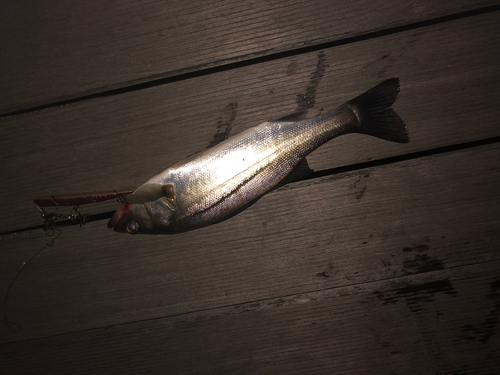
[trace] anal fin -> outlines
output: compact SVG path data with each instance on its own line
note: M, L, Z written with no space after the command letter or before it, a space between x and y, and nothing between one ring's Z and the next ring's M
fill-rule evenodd
M309 167L306 157L299 162L299 164L280 182L279 186L282 186L291 182L299 180L307 176L313 172L313 170Z

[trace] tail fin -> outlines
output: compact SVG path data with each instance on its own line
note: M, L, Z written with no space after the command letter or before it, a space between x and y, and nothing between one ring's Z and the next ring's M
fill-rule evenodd
M359 132L370 135L393 142L405 143L409 142L409 138L407 128L404 122L390 106L395 102L399 89L399 78L392 78L383 82L352 100L347 103L353 107L360 121L360 127Z

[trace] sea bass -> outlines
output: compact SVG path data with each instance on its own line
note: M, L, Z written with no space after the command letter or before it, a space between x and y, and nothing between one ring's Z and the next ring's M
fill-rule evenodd
M135 190L109 221L108 226L118 232L139 233L178 233L217 223L234 215L280 184L301 178L311 172L305 157L324 143L338 136L349 133L362 133L395 142L405 143L409 141L406 125L391 107L399 91L399 79L393 77L334 110L309 119L299 119L295 116L288 116L275 121L266 122L242 132L201 153L193 155L156 175Z

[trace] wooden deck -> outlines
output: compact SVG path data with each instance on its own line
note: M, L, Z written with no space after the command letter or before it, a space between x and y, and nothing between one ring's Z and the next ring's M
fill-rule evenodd
M2 190L0 209L0 370L1 374L131 373L190 374L497 374L500 370L500 5L499 1L294 1L244 2L212 0L195 2L150 0L141 2L2 2L0 16L0 145ZM40 227L42 221L31 200L34 196L118 189L134 189L157 172L223 138L308 104L310 116L332 109L391 76L401 78L401 92L394 106L409 127L411 142L403 146L356 134L334 139L309 156L314 178L289 184L264 196L247 210L221 224L174 236L124 235L108 230L105 218L79 226L63 226L50 238ZM113 202L82 207L82 212L105 216L120 205Z

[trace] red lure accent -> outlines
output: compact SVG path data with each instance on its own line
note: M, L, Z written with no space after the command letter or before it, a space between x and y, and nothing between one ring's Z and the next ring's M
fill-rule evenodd
M121 223L128 215L130 207L130 203L126 202L125 202L119 210L115 212L111 219L109 220L108 224L108 228L111 228Z

